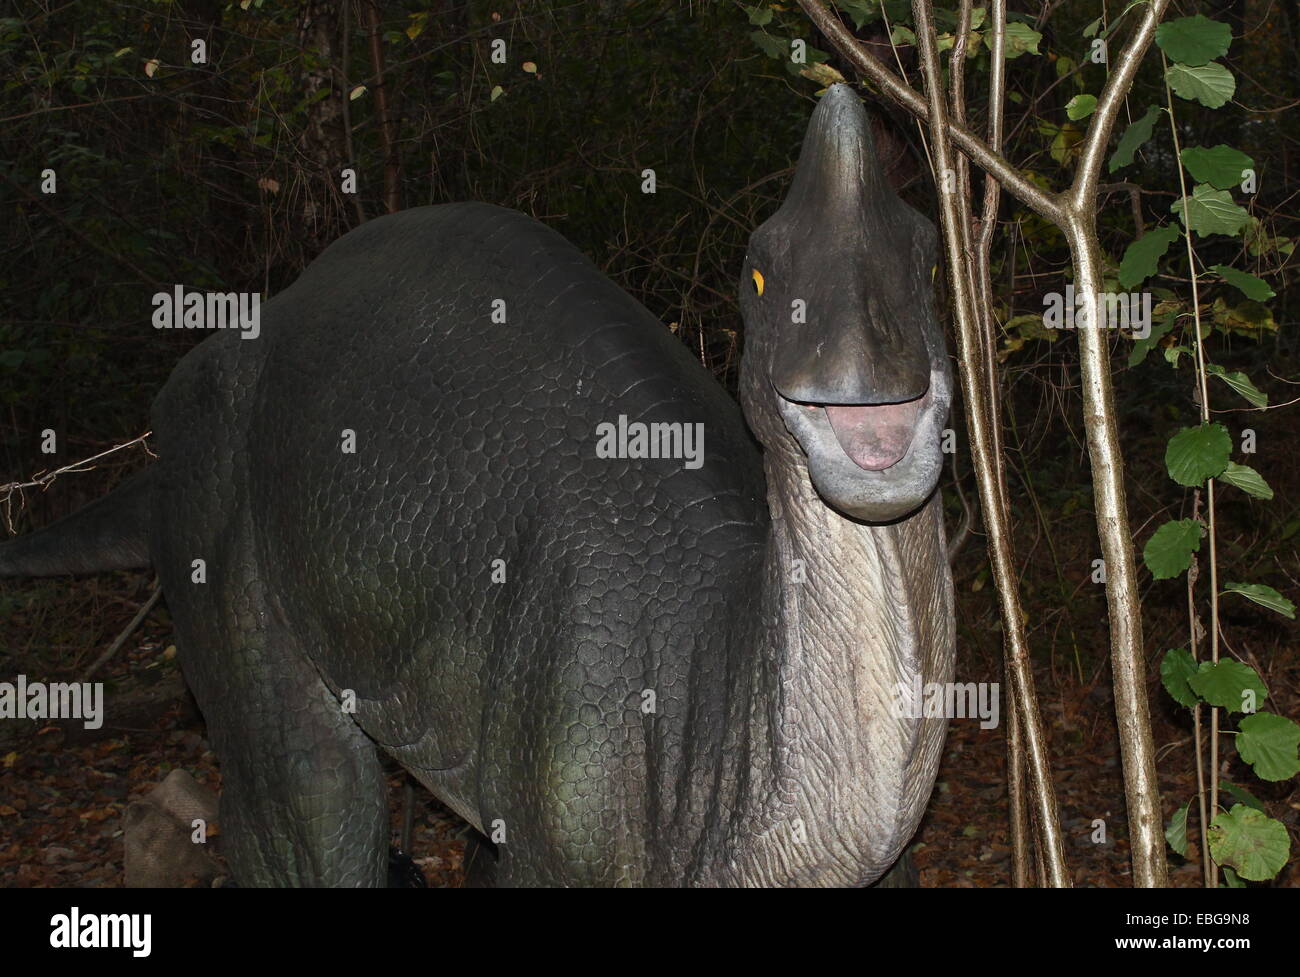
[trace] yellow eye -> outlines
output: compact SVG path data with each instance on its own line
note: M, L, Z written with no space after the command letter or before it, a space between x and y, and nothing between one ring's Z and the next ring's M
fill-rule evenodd
M764 276L756 269L752 269L752 278L756 293L760 296L764 293Z

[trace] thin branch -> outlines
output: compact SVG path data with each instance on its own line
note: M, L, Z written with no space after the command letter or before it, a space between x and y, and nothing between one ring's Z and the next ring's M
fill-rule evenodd
M984 366L985 392L991 417L1001 419L1001 401L996 360L996 344L991 275L991 247L1000 204L1000 184L992 174L986 173L979 231L974 254L976 284L981 295L976 309L979 317L980 359ZM1018 694L1012 664L1008 658L1005 667L1009 689L1013 694L1009 696L1008 783L1010 834L1012 845L1012 884L1019 889L1029 886L1028 845L1032 843L1028 802L1025 786L1025 743L1022 729L1024 705ZM988 140L991 152L1002 153L1005 95L1005 46L1006 0L992 0L988 35L990 39L990 67L988 105ZM990 425L995 438L994 455L1003 458L1000 422Z
M1129 93L1136 73L1167 7L1169 0L1150 0L1145 14L1132 38L1119 56L1117 69L1109 75L1091 119L1080 156L1075 181L1066 194L1069 208L1078 215L1094 205L1103 157L1118 113Z
M99 669L112 658L130 635L140 624L157 603L161 595L161 585L160 581L155 581L151 595L132 620L119 634L106 651L99 656L81 676L80 682L87 683Z
M1210 423L1209 391L1200 314L1199 287L1191 230L1186 228L1184 238L1189 267L1195 340L1194 345L1201 423L1205 425ZM1206 519L1208 530L1208 550L1211 614L1210 642L1212 662L1217 664L1219 658L1218 639L1219 625L1215 480L1211 477L1206 483ZM1208 817L1214 819L1218 810L1219 767L1218 758L1220 713L1217 707L1210 705L1209 762L1210 783ZM1170 88L1165 83L1166 104L1175 160L1181 160L1181 151ZM1184 217L1188 214L1187 186L1183 167L1180 161L1177 168ZM1218 881L1218 867L1212 859L1207 861L1206 888L1216 888ZM1208 824L1202 795L1201 826L1203 845L1208 846ZM1196 733L1199 744L1200 732L1198 708ZM1162 52L1162 67L1167 68L1167 62Z
M1030 668L1019 595L1001 458L992 452L997 440L990 430L998 421L991 413L984 391L988 383L975 311L976 301L970 266L963 249L962 224L969 219L969 198L960 202L961 188L951 167L949 138L952 129L947 122L929 0L912 0L915 24L929 106L929 123L939 194L946 262L957 332L967 419L991 561L996 581L1008 666L1014 679L1013 696L1024 708L1020 729L1025 745L1034 798L1042 883L1054 887L1069 887L1054 787L1047 767L1045 733L1035 705L1033 673Z
M384 162L384 189L383 198L386 211L391 214L401 210L401 176L400 157L396 146L397 140L396 125L390 110L388 86L385 80L384 58L379 4L378 0L367 0L363 11L368 29L371 62L374 73L373 80L374 103ZM350 96L344 93L345 100Z
M928 122L930 111L924 98L890 71L885 65L867 51L823 0L798 0L801 7L834 48L887 96L916 117ZM949 123L947 130L951 138L969 158L988 173L993 173L1007 190L1040 215L1057 224L1063 220L1063 207L1056 196L1045 191L1008 162L964 126Z
M1096 191L1105 145L1116 115L1168 0L1152 0L1150 9L1103 90L1103 113L1089 130L1075 183L1067 193L1066 221L1061 225L1071 248L1076 295L1083 304L1086 323L1076 330L1080 353L1079 364L1097 529L1104 563L1114 693L1129 822L1134 885L1143 888L1164 888L1168 881L1163 820L1147 696L1141 612L1132 534L1128 515L1124 479L1125 467L1112 385L1110 352L1098 302L1103 290L1102 256L1097 234Z
M350 0L343 0L339 22L342 35L342 57L334 69L338 76L338 90L341 94L341 109L347 166L355 171L357 167L353 136L350 103L351 84L348 79L347 71L350 60L351 25ZM367 219L360 193L349 194L358 225L364 223Z
M93 469L93 462L138 443L144 445L146 452L150 450L145 442L152 432L148 431L132 440L105 450L89 458L74 462L42 475L33 476L32 480L25 482L13 482L0 485L0 503L3 507L6 527L11 534L15 532L12 522L12 497L17 492L22 499L22 490L29 488L47 489L61 474L85 472Z
M1202 704L1199 700L1193 708L1193 725L1195 746L1200 842L1204 887L1209 888L1214 887L1217 873L1213 868L1208 846L1207 797L1205 783L1205 762L1202 717ZM1187 575L1186 589L1189 626L1189 647L1192 660L1199 663L1198 642L1202 628L1195 607L1195 587L1200 574L1197 556L1193 553ZM1200 488L1193 491L1192 518L1199 519L1200 505Z

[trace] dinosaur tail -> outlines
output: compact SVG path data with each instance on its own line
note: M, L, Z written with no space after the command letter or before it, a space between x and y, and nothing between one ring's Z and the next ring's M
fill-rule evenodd
M151 567L149 547L153 469L147 469L128 478L110 493L44 529L0 544L0 577L28 577L94 573L118 569L138 569Z

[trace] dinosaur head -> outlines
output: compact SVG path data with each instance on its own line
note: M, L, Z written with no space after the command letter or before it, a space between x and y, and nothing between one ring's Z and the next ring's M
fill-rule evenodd
M950 402L951 376L942 330L934 314L932 287L938 244L933 224L898 197L880 168L866 112L848 85L835 85L824 95L809 124L791 189L780 209L751 235L741 282L741 304L746 326L746 349L742 372L742 399L752 427L770 452L776 440L793 438L805 457L812 484L830 505L847 516L873 523L897 520L919 508L935 489L941 465L940 438Z

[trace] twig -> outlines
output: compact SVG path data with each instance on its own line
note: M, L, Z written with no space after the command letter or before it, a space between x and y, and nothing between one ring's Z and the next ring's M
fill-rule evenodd
M1195 358L1202 425L1210 422L1208 379L1205 366L1199 304L1199 288L1195 254L1191 238L1191 229L1187 228L1184 235L1192 295ZM1206 481L1206 504L1211 617L1210 640L1211 661L1216 664L1219 660L1218 637L1219 628L1215 504L1215 480L1211 478ZM1220 714L1218 708L1210 705L1210 741L1208 817L1212 819L1217 814L1219 777L1218 755ZM1180 142L1175 121L1172 94L1166 81L1165 86L1166 101L1175 159L1180 160ZM1217 888L1218 867L1205 853L1206 888ZM1185 174L1180 162L1177 167L1184 218L1188 213L1188 201ZM1203 849L1208 853L1208 827L1204 796L1202 792L1201 823ZM1200 741L1200 711L1198 705L1194 715L1198 745ZM1162 65L1167 71L1167 61L1162 51ZM1189 603L1192 598L1189 575ZM1198 776L1200 772L1200 756L1198 751Z
M912 0L915 24L929 104L929 126L939 194L945 255L959 343L968 428L980 493L982 518L988 534L988 547L997 587L1007 660L1014 682L1013 697L1026 708L1020 717L1035 805L1034 810L1040 844L1035 848L1042 859L1041 883L1053 887L1069 887L1054 787L1048 769L1046 736L1035 703L1033 674L1030 668L1018 589L1000 458L992 453L997 440L989 430L997 421L989 413L986 372L975 308L976 302L969 263L964 259L962 226L968 213L969 199L961 206L961 186L952 176L948 127L929 0Z
M46 474L34 477L30 482L12 482L0 486L3 497L0 501L4 508L6 527L10 533L16 532L12 524L11 502L13 494L28 488L48 488L59 475L70 473L79 473L93 469L84 467L106 456L145 441L153 433L149 431L132 440L115 446L89 458L74 462Z
M867 51L822 0L798 0L801 7L836 50L885 94L922 121L929 121L930 111L923 97L900 80L881 62ZM965 127L951 123L947 127L948 135L977 165L996 176L1005 188L1037 213L1055 223L1063 217L1062 208L1057 198L1041 188Z
M132 620L117 637L105 652L100 655L89 667L80 678L81 683L88 682L97 671L110 660L157 603L161 595L161 585L160 581L155 580L151 595Z

